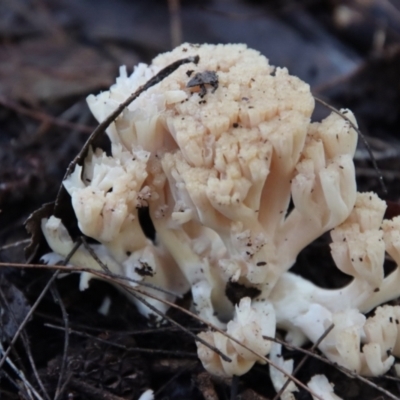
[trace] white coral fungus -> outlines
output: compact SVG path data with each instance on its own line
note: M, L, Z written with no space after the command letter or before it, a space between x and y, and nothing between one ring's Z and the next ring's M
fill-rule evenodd
M271 346L271 342L263 338L263 336L274 336L276 324L274 310L270 303L261 304L257 303L252 306L250 298L246 297L241 299L240 303L236 306L234 318L227 325L227 334L247 347L245 348L233 340L219 332L213 332L209 331L200 333L199 337L203 339L217 348L226 355L231 358L231 362L225 361L218 355L208 347L201 343L198 343L198 354L206 369L216 375L230 377L234 375L241 375L249 371L256 361L264 363L262 359L256 356L254 353L264 356L269 353Z
M311 378L307 385L310 389L323 400L343 400L334 393L333 387L326 377L327 376L321 375L316 375ZM315 400L318 398L314 395L313 398Z
M287 339L300 345L307 339L315 342L333 321L336 327L319 346L328 358L351 370L369 375L381 375L394 363L391 353L398 352L398 308L381 308L367 321L362 313L400 295L400 268L385 277L383 267L385 250L400 264L400 218L382 222L386 204L373 193L357 194L353 160L358 134L340 115L332 114L320 122L310 122L315 103L309 86L283 68L273 68L265 57L243 45L183 45L154 59L151 65L139 64L130 75L123 66L116 82L108 91L88 98L89 107L100 123L141 85L170 63L187 56L200 56L199 64L185 64L134 100L106 130L112 144L110 156L98 149L90 151L84 162L65 181L81 232L100 243L91 247L112 272L154 284L177 293L192 292L193 306L199 315L262 356L270 352L270 342L262 338L265 334L273 336L277 327L287 331ZM327 290L289 272L301 250L330 229L332 256L338 268L354 279L345 288ZM198 345L199 356L206 368L217 375L228 376L244 374L260 358L220 333L211 331L199 335L232 358L228 364L202 344ZM43 231L52 250L65 258L74 242L59 219L53 217L43 221ZM153 241L147 237L139 220L138 209L148 207L156 237ZM79 249L71 259L72 264L96 269L100 268L85 249ZM228 289L242 286L251 289L254 298L243 298L236 307L227 297ZM163 313L167 307L160 302L150 300ZM148 316L150 310L135 300L141 311ZM355 124L355 118L349 110L341 110ZM153 292L165 299L174 300L170 295Z
M273 343L269 357L272 363L269 368L270 376L271 380L276 391L279 392L283 387L288 379L288 376L273 366L274 365L279 367L288 374L292 375L294 361L291 359L285 360L282 355L282 345L277 343ZM294 392L298 391L297 387L293 381L289 381L288 385L286 386L281 395L281 400L295 400Z

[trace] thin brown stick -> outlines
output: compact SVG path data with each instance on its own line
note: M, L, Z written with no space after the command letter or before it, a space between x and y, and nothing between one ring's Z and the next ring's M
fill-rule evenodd
M0 378L1 378L5 377L19 392L21 389L21 388L19 384L4 370L1 370L0 373ZM0 387L0 398L2 398L1 396L3 393L10 394L10 398L12 398L11 395L11 393L14 398L15 394L15 393L8 392L4 390Z
M138 330L115 330L89 326L84 324L70 322L70 329L78 329L97 332L104 332L105 329L107 332L123 336L145 335L163 332L177 332L181 330L177 327L173 326L160 327L156 327L148 329ZM45 314L40 312L35 312L35 315L44 319L46 319L55 323L62 324L63 320L54 316ZM205 328L196 327L191 328L187 328L194 332L200 332ZM59 326L58 324L53 326Z
M73 378L73 373L71 373L69 372L66 376L66 378L65 378L63 383L60 389L60 393L64 393L65 390L69 384L71 379Z
M120 333L128 335L144 335L151 334L157 331L157 333L161 331L179 331L179 329L175 327L171 326L169 327L159 327L152 329L141 330L131 331L124 331L120 332ZM204 329L199 327L196 327L192 328L187 328L194 332L200 332Z
M7 249L15 247L22 245L28 244L30 241L30 239L26 239L22 240L8 244L1 246L0 247L0 252L5 250L9 250Z
M136 279L127 277L122 275L110 272L108 273L104 273L104 275L106 275L117 280L126 281L130 282L135 283L140 286L146 287L169 295L180 299L183 297L181 294L165 289L161 287L148 282L144 282Z
M33 396L34 396L39 400L43 400L43 399L40 395L26 378L23 372L19 370L16 366L10 359L7 354L7 356L5 360L9 366L14 372L25 386L29 398L33 400ZM5 352L1 343L0 344L0 355L2 352L5 356Z
M173 351L158 349L154 349L135 347L130 347L91 335L85 332L78 331L73 329L69 328L69 333L78 336L83 337L118 348L128 351L149 354L160 354L172 356L189 357L197 357L196 353L187 352L181 351ZM64 327L51 324L45 322L44 326L53 329L65 331Z
M49 289L51 285L57 277L60 271L56 271L49 280L39 296L32 307L27 314L24 319L21 323L17 331L14 335L6 351L4 351L3 356L0 360L0 369L3 367L4 363L8 356L10 352L20 335L22 330L23 330L33 313Z
M314 344L311 348L311 352L315 351L319 345L326 337L331 331L334 327L334 324L331 324ZM296 367L291 375L295 376L310 356L310 355L306 354L302 359ZM278 400L283 393L285 389L286 389L290 382L290 381L288 378L281 388L277 393L273 399L274 400Z
M84 247L89 253L92 257L106 273L110 274L111 272L107 265L106 264L102 262L93 249L88 243L86 239L82 234L80 237Z
M214 346L210 344L177 322L168 316L164 314L151 304L143 298L136 293L137 292L146 296L152 297L152 298L164 303L164 300L158 299L157 297L149 295L148 293L140 291L135 288L131 288L127 290L136 298L149 308L155 313L163 318L164 318L174 325L178 327L184 332L191 336L194 340L199 342L206 346L220 356L223 360L227 362L231 362L232 360L222 352Z
M173 382L180 376L184 373L191 370L196 364L192 362L188 362L185 366L183 366L164 384L154 393L154 398L158 398L160 394L161 393Z
M49 289L59 274L61 270L57 270L51 277L31 308L18 328L18 329L10 343L8 347L4 352L3 356L0 360L0 369L3 367L4 363L22 331L31 317L34 312ZM82 244L78 241L74 246L70 253L68 254L63 263L66 264L68 263L70 259L79 247Z
M5 377L18 391L18 393L23 400L33 400L32 395L27 389L27 388L22 385L21 386L21 381L17 381L12 378L5 370L1 370L3 371L0 371L0 378L1 378ZM9 395L9 397L4 397L7 398L15 398L15 393L12 393L5 390L1 387L0 388L0 397L2 400L2 394Z
M111 273L113 272L105 273L95 269L78 267L61 265L33 264L11 263L0 262L0 267L27 268L34 268L43 269L58 270L64 272L72 273L85 272L90 273L98 277L99 279L110 280L114 283L119 283L119 280L124 281L135 283L141 286L147 287L161 292L172 296L178 298L182 298L182 295L162 288L148 282L144 282L131 278L119 274Z
M400 378L396 376L395 376L384 375L380 377L380 378L384 378L385 379L394 381L398 383L400 383Z
M50 400L50 397L47 392L45 387L44 386L36 367L36 363L35 363L29 343L29 339L27 334L25 333L27 332L23 332L21 336L24 342L26 352L36 380L43 394L47 400Z
M61 297L59 292L54 282L51 289L51 291L55 302L59 304L61 311L65 329L64 340L64 345L63 354L60 371L55 393L54 400L58 400L58 399L62 394L61 388L62 388L64 378L67 364L67 360L69 343L69 320L68 315Z
M314 99L338 115L351 125L351 126L357 133L361 138L370 156L371 161L376 172L382 189L385 194L389 193L388 192L386 186L384 182L383 177L377 164L371 148L368 142L363 134L360 130L347 116L342 113L337 109L326 102L319 98L314 95Z
M0 96L0 103L1 105L18 113L18 114L25 115L31 118L42 122L43 123L49 124L76 131L83 133L90 134L93 130L93 128L79 124L73 123L50 115L40 111L34 110L29 109L3 96Z

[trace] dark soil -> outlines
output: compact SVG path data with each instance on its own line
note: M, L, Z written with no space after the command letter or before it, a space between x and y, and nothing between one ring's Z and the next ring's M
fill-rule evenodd
M179 18L175 19L168 9L176 2L164 0L133 1L123 0L3 0L0 5L0 263L0 360L32 306L41 294L55 271L12 267L12 263L35 263L46 250L43 244L29 252L30 258L26 261L24 251L29 238L23 223L32 212L55 198L67 166L76 155L96 125L85 103L85 96L109 88L121 64L129 68L141 61L147 62L158 53L168 50L179 41L222 43L241 42L261 51L275 65L288 67L291 73L310 83L314 94L337 108L348 107L355 113L361 130L370 144L387 188L387 194L382 190L379 177L361 140L356 156L359 191L374 190L388 202L388 213L396 216L400 211L400 0L374 0L367 2L352 0L253 1L235 0L181 1ZM232 381L218 380L205 373L196 356L196 347L191 336L168 323L160 327L144 319L118 290L104 282L92 281L89 289L83 292L78 290L78 275L72 275L62 279L56 279L26 323L9 356L15 368L6 363L0 371L0 399L30 399L26 386L30 384L42 399L137 399L146 388L154 389L157 399L272 399L275 395L266 366L259 365L243 377ZM347 278L334 267L330 257L327 235L301 253L293 270L324 287L339 287ZM311 357L296 376L305 383L316 373L324 373L335 386L335 392L344 399L384 399L388 397L377 389ZM376 387L384 388L400 398L400 384L391 371L388 376L372 380ZM169 310L169 316L195 334L201 327L197 321L175 310ZM111 310L106 317L97 311L107 296L111 301ZM285 356L293 358L296 365L304 356L298 350L285 349ZM319 104L314 116L318 120L329 112ZM312 399L302 388L296 395L296 399ZM313 268L317 259L325 274ZM107 147L107 139L101 138L102 145ZM183 305L190 303L188 298L181 301ZM171 42L171 24L175 33Z

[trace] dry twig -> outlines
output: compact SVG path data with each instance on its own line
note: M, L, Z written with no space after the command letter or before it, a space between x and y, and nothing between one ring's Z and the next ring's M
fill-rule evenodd
M193 362L189 362L191 363L188 363L184 366L179 369L170 379L155 392L154 396L157 397L158 397L160 393L161 393L173 382L180 376L184 373L193 368L195 365Z
M191 357L197 357L196 353L193 353L181 351L172 351L156 349L152 349L136 347L130 347L101 338L88 334L89 333L79 331L69 328L68 331L71 334L91 339L100 343L106 344L113 347L118 348L125 350L139 353L152 354L161 354L170 356ZM63 327L51 324L45 323L44 326L53 329L61 330L65 331L65 328Z
M62 393L61 387L62 389L67 363L67 358L69 343L69 322L68 315L61 297L59 292L54 282L51 288L52 294L55 302L59 304L61 311L64 323L65 332L64 339L64 346L60 372L55 393L54 400L58 400Z
M8 244L1 246L0 247L0 252L3 251L7 250L14 247L18 247L19 246L28 244L30 241L30 239L26 239L22 240Z
M331 324L325 331L317 341L315 342L310 351L313 352L316 350L319 345L326 337L329 333L334 328L334 324ZM306 354L302 359L298 365L297 365L292 374L293 374L294 377L310 356L310 355ZM282 387L277 393L273 399L274 400L279 400L280 397L288 385L289 385L290 381L288 378Z
M19 378L25 387L28 397L33 400L33 395L38 400L43 400L43 399L40 395L26 378L24 373L15 366L15 365L10 359L4 350L2 345L0 341L0 354L3 354L3 359L5 356L5 361Z

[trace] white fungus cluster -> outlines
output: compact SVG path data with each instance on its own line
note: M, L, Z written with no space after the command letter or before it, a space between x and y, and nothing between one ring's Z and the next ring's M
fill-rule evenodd
M222 329L264 357L272 346L262 335L273 336L277 327L286 330L288 340L300 345L307 339L315 342L331 322L335 322L335 328L319 346L328 358L352 370L369 375L381 375L393 364L398 334L396 318L397 309L379 308L375 316L366 320L362 313L400 295L400 271L398 267L384 278L383 263L386 251L400 264L400 219L382 222L385 204L373 193L357 194L353 158L358 136L347 120L334 113L319 123L310 123L314 102L309 86L283 68L272 68L265 57L243 45L182 45L170 52L158 56L150 66L139 64L130 75L123 66L116 82L109 90L88 98L88 105L100 123L141 85L170 63L187 56L200 56L200 63L183 65L165 79L143 93L125 109L106 131L112 143L111 156L98 149L90 152L84 162L64 181L82 232L100 243L92 248L111 271L151 283L180 295L191 289L194 309L201 317ZM293 265L299 252L321 235L332 229L332 256L338 268L354 279L347 287L327 291L288 271ZM199 335L234 360L228 364L201 343L197 352L205 367L213 373L224 376L240 375L248 371L259 358L218 333L209 331ZM53 217L42 222L43 231L52 250L64 257L74 244L60 220ZM226 286L233 283L254 289L258 296L243 298L236 307L226 296ZM157 235L154 241L147 238L139 222L138 209L147 206ZM70 259L73 265L101 268L83 248ZM348 110L341 111L355 124L354 115ZM154 300L152 304L164 312L167 307ZM148 315L150 310L135 300L143 313ZM162 298L173 299L169 295L158 293Z

